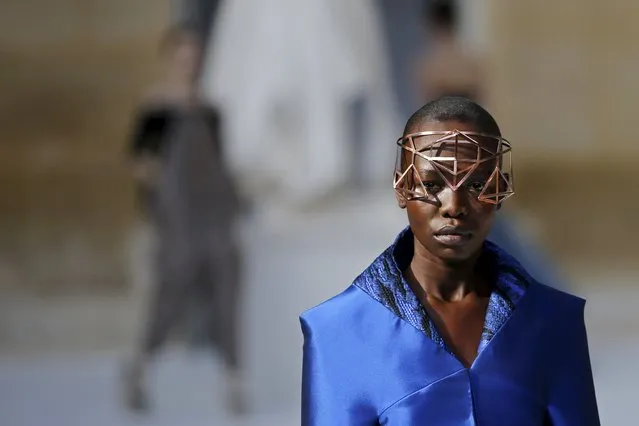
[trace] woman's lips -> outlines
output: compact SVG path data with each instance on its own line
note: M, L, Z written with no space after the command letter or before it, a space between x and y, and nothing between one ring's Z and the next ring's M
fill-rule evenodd
M465 229L459 227L449 226L445 226L439 230L434 234L434 238L441 243L447 245L462 245L469 241L472 238L473 234Z
M473 236L470 234L457 234L452 233L448 234L437 234L433 237L441 243L447 245L462 245L469 241Z

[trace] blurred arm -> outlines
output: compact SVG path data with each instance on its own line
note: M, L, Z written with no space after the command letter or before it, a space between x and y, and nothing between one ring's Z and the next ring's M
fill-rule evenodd
M133 135L130 142L130 154L133 161L133 175L137 182L147 186L155 184L161 167L161 155L162 143L166 132L168 117L164 114L156 112L147 111L145 112L140 112L136 118Z

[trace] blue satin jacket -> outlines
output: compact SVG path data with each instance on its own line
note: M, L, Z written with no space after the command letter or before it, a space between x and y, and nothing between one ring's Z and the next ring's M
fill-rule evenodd
M413 235L408 227L343 293L302 314L300 318L304 337L302 401L302 426L369 426L374 425L407 426L417 425L432 426L600 426L584 321L584 300L538 283L511 257L494 244L486 241L480 261L491 262L495 273L493 290L488 306L483 333L476 360L468 369L449 351L439 333L403 277L402 272L412 259Z

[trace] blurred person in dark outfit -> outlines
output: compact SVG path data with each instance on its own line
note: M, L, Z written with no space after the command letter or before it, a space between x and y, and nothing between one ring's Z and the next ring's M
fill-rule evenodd
M482 74L479 60L475 57L462 46L457 37L458 25L458 12L455 2L448 0L431 0L423 2L423 20L431 46L430 51L418 64L417 75L418 89L422 96L431 99L435 99L445 95L463 96L472 99L478 100L482 98L483 84Z
M456 1L450 0L427 0L423 2L423 22L428 35L428 39L432 45L430 51L418 65L416 79L421 98L425 101L445 96L462 96L481 103L485 95L485 83L480 59L467 50L458 40L458 10ZM566 287L564 280L560 278L552 263L534 243L534 239L517 229L511 216L504 212L497 217L488 239L494 242L512 254L539 280L561 288Z
M401 117L408 117L424 102L417 93L414 86L414 61L418 59L424 51L424 43L427 48L430 44L427 33L424 41L422 24L418 12L423 0L376 0L380 10L379 14L383 24L386 44L388 50L386 56L389 62L389 73L391 77L397 105Z
M240 257L234 229L239 210L239 199L229 172L225 166L221 138L221 120L217 110L198 99L197 88L202 50L198 33L188 27L178 26L168 32L162 45L162 54L167 61L166 76L163 82L153 89L147 100L138 109L131 149L142 208L153 225L158 238L158 244L155 268L157 279L143 336L135 357L127 367L125 381L127 402L132 409L145 409L148 405L144 386L148 363L161 348L194 296L205 304L208 316L207 333L212 345L222 353L227 369L227 383L231 408L239 412L243 407L240 377L238 346L238 307L240 292Z

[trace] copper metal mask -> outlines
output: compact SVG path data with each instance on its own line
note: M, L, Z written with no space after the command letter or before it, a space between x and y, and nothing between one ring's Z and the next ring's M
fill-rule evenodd
M409 134L399 139L394 177L394 188L398 195L405 200L418 200L438 202L429 179L425 179L424 173L434 175L436 179L455 191L465 188L477 194L477 199L481 202L499 205L503 201L514 194L510 143L502 137L482 133L453 130L454 131L428 131Z

